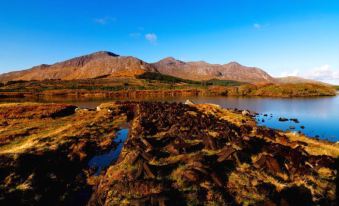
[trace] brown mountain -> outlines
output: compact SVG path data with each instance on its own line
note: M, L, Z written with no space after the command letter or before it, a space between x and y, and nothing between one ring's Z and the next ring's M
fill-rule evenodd
M105 52L103 51L75 58L50 65L43 64L27 70L12 72L0 75L0 82L4 82L16 80L35 80L58 79L65 80L84 79L102 77L133 77L136 75L146 72L158 72L169 75L186 79L197 80L206 80L213 79L232 80L246 82L271 82L276 81L271 76L259 68L251 67L247 67L234 62L222 65L216 64L210 64L202 61L192 62L185 62L177 60L173 58L167 58L155 63L150 64L136 58L128 56L120 56L110 52Z
M0 75L0 82L6 82L12 80L34 80L57 79L67 80L80 79L94 78L102 76L121 77L121 76L128 77L132 77L138 74L141 74L145 72L156 72L156 69L151 65L137 58L126 56L120 56L110 52L104 52L102 51L68 60L63 62L56 63L52 65L40 65L27 70L12 72Z
M240 64L236 62L231 62L227 64L219 65L221 64L210 64L206 62L202 61L192 62L185 62L177 60L171 57L162 60L153 64L159 72L165 74L187 79L196 80L220 79L225 80L232 80L246 82L260 82L262 81L267 82L271 82L276 81L271 76L264 71L258 68L252 67L247 67Z
M280 83L307 83L320 84L324 85L331 86L330 84L315 80L307 79L295 76L286 76L288 77L284 77L276 78L276 81Z

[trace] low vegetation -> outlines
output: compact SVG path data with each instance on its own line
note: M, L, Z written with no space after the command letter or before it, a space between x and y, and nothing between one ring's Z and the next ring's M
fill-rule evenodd
M238 86L243 84L245 84L240 82L229 80L224 80L214 79L203 81L196 81L184 79L168 75L166 75L159 73L151 72L147 72L143 74L137 76L138 79L144 79L148 81L159 81L159 82L172 84L179 83L184 83L191 84L192 86L196 85L207 86L213 86L211 85L220 86Z
M186 105L178 103L134 102L103 103L96 110L76 109L70 105L54 104L0 104L0 182L0 205L165 205L335 205L336 191L335 183L338 171L339 145L310 138L302 135L287 133L257 126L252 116L237 110L226 110L214 105ZM108 168L104 168L96 175L96 168L91 168L88 163L94 156L102 154L116 146L114 139L119 128L128 122L129 134L117 162L109 164ZM74 112L64 112L60 115L53 115L70 109Z
M3 117L0 118L0 205L85 205L84 201L88 201L86 194L91 191L91 187L87 183L87 173L92 171L87 166L88 160L96 154L99 154L114 146L114 141L115 134L121 123L126 121L126 115L117 116L113 119L112 115L106 111L101 112L82 110L75 111L75 107L70 105L52 104L39 104L25 103L23 104L6 104L0 105L0 112ZM60 115L53 115L61 111L68 111Z
M303 83L293 84L289 83L287 84L272 84L250 85L246 85L239 87L234 90L232 89L227 91L229 95L252 96L259 96L280 97L298 97L321 96L331 96L335 95L335 91L330 87L323 85L316 84L310 83Z
M176 77L159 73L153 72L146 72L140 75L137 75L136 78L140 79L144 79L150 81L154 80L166 83L173 83L171 84L177 83L181 83L196 84L200 84L200 82L198 81L189 80L183 79Z
M69 81L65 80L22 81L12 81L0 87L0 98L29 96L28 97L37 96L41 97L45 96L62 95L66 95L105 97L136 96L135 93L141 93L145 96L154 96L158 95L162 96L171 95L194 96L198 95L205 96L258 96L281 97L296 97L319 96L331 96L336 95L336 91L331 87L325 85L310 83L299 83L295 84L289 83L269 83L257 84L243 83L235 81L214 79L203 81L192 81L158 73L146 72L133 78L129 77L111 78L102 77L102 78L78 80ZM187 93L187 90L192 91Z
M45 105L30 103L23 103L19 104L15 103L10 103L8 104L1 104L0 109L0 118L4 120L15 119L20 119L47 118L52 118L64 116L69 116L67 115L73 114L76 107L71 105L59 104Z

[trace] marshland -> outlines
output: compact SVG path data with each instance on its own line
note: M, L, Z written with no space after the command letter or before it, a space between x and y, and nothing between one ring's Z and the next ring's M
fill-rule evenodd
M336 189L339 149L339 145L326 141L313 139L301 134L281 131L259 126L255 120L255 114L236 109L226 109L214 104L206 104L155 102L138 102L114 102L101 104L94 109L83 109L67 104L29 103L10 103L0 105L1 127L0 165L1 183L0 203L5 204L28 204L39 205L49 204L52 198L56 205L70 205L74 204L93 205L213 205L236 204L242 205L275 204L287 204L292 205L297 201L302 205L316 204L327 205L335 204L337 193ZM105 158L107 154L114 154L113 158ZM123 131L124 137L118 135Z

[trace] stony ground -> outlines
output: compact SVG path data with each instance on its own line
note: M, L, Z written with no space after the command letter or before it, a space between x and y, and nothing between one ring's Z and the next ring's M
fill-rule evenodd
M0 116L7 117L0 120L0 205L86 205L269 205L336 205L336 190L339 150L339 145L310 139L302 135L286 133L265 128L257 127L250 114L243 115L241 111L224 110L215 105L187 105L175 103L151 103L118 102L101 105L97 111L79 110L75 111L71 105L11 104L0 106ZM95 176L93 168L88 168L88 160L95 155L103 153L114 146L113 140L119 127L126 122L130 123L129 135L117 162L101 172L100 176Z

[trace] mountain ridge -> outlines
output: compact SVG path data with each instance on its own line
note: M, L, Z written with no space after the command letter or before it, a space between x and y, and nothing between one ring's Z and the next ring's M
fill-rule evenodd
M204 61L192 61L186 62L176 59L172 57L168 57L152 64L156 67L159 72L164 74L192 80L206 80L211 79L232 80L246 82L258 82L262 81L269 82L275 82L274 78L260 68L243 66L237 62L232 61L226 64L211 64Z
M39 65L25 70L7 73L0 75L0 81L3 82L17 80L28 80L26 81L35 80L58 79L64 80L85 79L95 78L104 75L114 77L125 76L129 77L144 73L145 72L156 72L156 69L151 65L137 58L129 56L120 56L111 52L101 51L90 54L72 58L68 60L55 63L50 65L46 64Z
M132 56L121 56L115 53L107 51L99 51L93 53L72 58L64 61L60 61L53 64L41 64L28 69L0 74L0 82L16 81L21 80L29 81L34 80L41 80L56 79L67 80L90 79L104 76L108 78L123 77L133 77L148 72L156 72L180 78L192 80L208 80L212 79L229 80L252 83L259 82L273 82L278 83L283 80L273 77L263 70L259 68L241 65L240 63L234 61L224 64L213 64L203 61L182 61L172 57L167 57L158 61L153 63L149 63Z
M310 79L308 79L296 76L287 76L285 77L279 77L274 79L276 79L278 83L309 83L320 84L330 86L334 86L332 85L331 84L319 81Z

